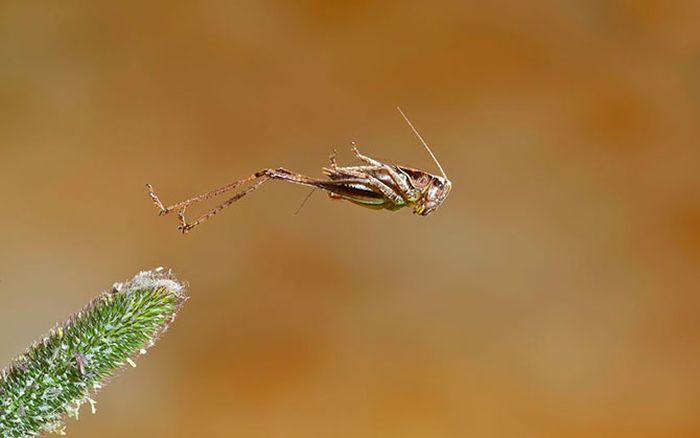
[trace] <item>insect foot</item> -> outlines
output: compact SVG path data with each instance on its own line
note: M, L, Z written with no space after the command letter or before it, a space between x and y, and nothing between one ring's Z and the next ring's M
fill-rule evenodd
M146 184L146 187L148 191L148 194L151 199L159 210L159 214L160 216L164 215L168 213L168 211L155 193L152 185L150 184Z
M185 217L185 208L181 208L183 209L178 210L178 216L180 223L179 227L178 225L178 230L182 232L182 234L185 234L190 231L193 227L192 225L188 224L187 223Z
M338 167L336 162L337 150L335 149L334 148L329 156L329 160L331 168L335 170Z

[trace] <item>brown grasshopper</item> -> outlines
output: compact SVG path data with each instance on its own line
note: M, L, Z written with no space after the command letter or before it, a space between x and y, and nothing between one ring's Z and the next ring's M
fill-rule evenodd
M151 185L147 183L148 194L159 210L160 216L176 211L180 221L179 230L185 233L204 222L267 182L275 179L324 190L333 199L344 199L364 207L379 209L397 210L404 207L412 207L415 215L428 216L443 203L451 189L451 183L428 145L404 113L398 108L400 113L431 156L441 172L441 176L405 166L384 163L364 155L353 145L352 149L356 158L365 165L341 167L336 164L335 151L330 155L330 167L321 169L328 179L321 180L295 173L283 168L269 168L263 169L247 177L216 189L166 207L155 193ZM247 183L254 183L191 223L186 222L184 214L187 207L227 192Z

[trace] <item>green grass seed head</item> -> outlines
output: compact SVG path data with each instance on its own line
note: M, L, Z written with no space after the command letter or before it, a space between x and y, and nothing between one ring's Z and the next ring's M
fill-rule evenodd
M66 416L77 417L81 406L87 402L94 413L95 403L92 397L116 371L128 364L135 367L135 358L144 354L169 327L186 298L184 284L175 279L169 270L158 268L152 271L143 271L127 282L114 284L112 288L94 299L84 308L50 331L48 335L35 342L28 350L0 372L0 436L5 437L29 437L48 432L64 434L64 420Z

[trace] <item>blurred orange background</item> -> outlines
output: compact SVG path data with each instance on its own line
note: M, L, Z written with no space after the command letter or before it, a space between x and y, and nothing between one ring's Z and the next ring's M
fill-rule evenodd
M0 3L0 362L8 362L38 336L107 287L144 269L166 264L190 284L190 299L172 329L134 370L128 369L98 395L98 413L68 423L69 437L179 437L202 436L281 437L645 437L700 436L700 177L700 3L692 1L561 1L153 2L11 2ZM243 177L266 166L283 166L315 177L335 147L341 164L350 162L352 140L369 156L438 171L394 108L401 105L433 148L455 185L443 208L429 217L364 209L316 193L298 215L293 214L308 190L274 181L184 237L176 232L176 217L159 218L143 187L151 182L167 204Z

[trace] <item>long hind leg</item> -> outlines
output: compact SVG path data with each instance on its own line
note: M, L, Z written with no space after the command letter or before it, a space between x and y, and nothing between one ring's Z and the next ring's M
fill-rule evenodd
M196 196L169 206L165 207L153 190L151 184L147 185L149 195L156 206L158 207L160 215L166 215L176 210L180 223L179 229L185 233L214 216L229 206L249 193L255 190L268 181L272 179L277 179L297 184L322 188L318 185L325 182L294 173L283 168L278 168L274 169L268 168L257 172L245 178L233 182L225 186ZM201 216L191 223L188 223L185 218L185 211L188 206L204 201L229 191L243 184L247 183L255 181L253 184Z
M247 178L225 186L226 190L220 189L192 198L194 201L189 203L198 202L229 190L247 181L250 181L261 178L252 185L201 216L193 222L188 224L184 216L185 208L190 204L183 205L184 203L192 200L184 201L174 205L179 206L178 215L180 222L178 229L185 233L214 216L249 193L255 190L265 183L273 179L277 179L293 183L304 185L311 186L315 189L320 181L304 176L300 174L296 174L283 168L272 169L268 168L255 173ZM171 210L175 206L170 206Z
M294 214L298 215L299 213L313 194L316 191L317 187L313 187L306 196L301 203L297 209ZM330 166L332 170L336 170L338 168L336 158L337 154L337 150L333 149L329 156L329 160ZM331 198L335 197L334 196L331 192Z
M207 213L204 214L191 223L187 223L184 215L186 206L183 206L178 212L178 216L180 220L180 226L177 228L184 233L186 233L207 220L219 213L232 204L258 188L263 184L271 179L269 176L263 176L251 186L240 192L235 195L221 204L217 206Z
M152 184L147 184L146 186L149 196L159 210L159 215L165 215L177 210L178 211L192 204L204 201L229 191L241 185L252 181L259 178L264 175L264 171L260 171L245 178L233 182L214 190L209 191L169 206L166 208L159 198L155 193Z
M257 172L246 178L234 182L220 188L194 197L166 207L162 203L149 184L149 195L159 209L161 216L176 210L180 221L179 229L185 233L214 216L249 193L255 190L268 181L274 179L321 189L332 193L350 190L348 185L359 184L367 184L368 180L364 178L349 178L331 181L312 178L292 172L283 168L268 168ZM191 223L187 223L185 216L185 211L188 206L211 198L226 192L245 183L255 181L252 185L238 193L213 209L201 216Z
M152 185L148 184L146 186L149 196L159 210L159 215L165 215L175 211L179 211L193 204L201 202L227 192L239 186L253 181L264 176L274 179L280 179L305 185L305 181L312 181L313 179L294 173L283 168L265 168L245 178L233 182L214 190L209 191L166 207L155 193Z

